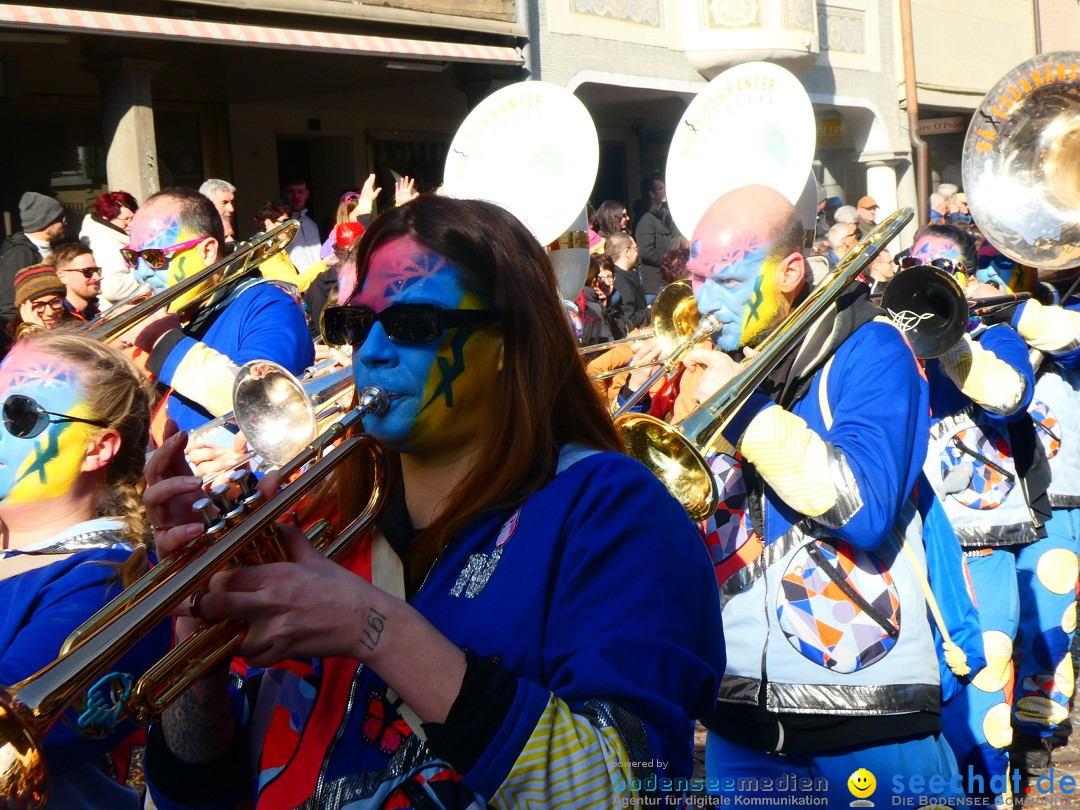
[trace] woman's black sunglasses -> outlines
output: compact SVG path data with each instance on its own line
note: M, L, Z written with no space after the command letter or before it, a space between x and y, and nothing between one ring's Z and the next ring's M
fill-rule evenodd
M329 345L350 345L357 348L364 343L376 322L381 323L390 341L401 344L418 344L430 342L439 338L446 329L498 320L497 312L487 310L456 309L450 310L427 304L396 304L377 313L365 307L349 306L328 307L323 311L322 322L323 337Z
M27 395L9 395L2 405L2 418L5 429L12 435L19 438L33 438L43 432L48 425L69 422L77 422L90 424L100 427L109 427L106 421L88 419L45 411L39 404Z
M929 261L925 261L910 255L906 255L895 258L895 262L902 271L917 266L931 266L942 270L949 274L959 273L967 273L965 266L962 262L944 258L936 258Z

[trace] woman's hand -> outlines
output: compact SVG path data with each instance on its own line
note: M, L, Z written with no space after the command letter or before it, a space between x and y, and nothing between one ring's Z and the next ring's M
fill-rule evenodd
M232 447L219 446L200 439L189 442L186 453L187 459L193 468L196 475L200 476L204 481L210 482L219 475L237 468L240 459L247 453L248 449L246 437L241 433L237 433L234 439Z
M345 655L374 665L385 648L384 635L388 628L389 616L400 602L345 568L329 560L317 551L297 527L280 523L277 528L293 561L232 569L218 573L209 582L209 592L199 600L199 611L205 620L240 619L248 624L248 631L237 653L255 667L267 666L286 659Z
M356 206L352 212L353 221L359 221L362 216L372 213L374 202L383 189L375 186L376 178L375 174L371 172L365 181L360 193L360 197Z
M187 433L179 430L171 419L165 427L165 442L150 455L145 467L147 488L143 495L143 501L151 524L155 529L155 538L159 559L164 559L202 532L202 526L191 506L204 495L201 478L193 475L184 454L187 443ZM198 531L189 530L193 525Z

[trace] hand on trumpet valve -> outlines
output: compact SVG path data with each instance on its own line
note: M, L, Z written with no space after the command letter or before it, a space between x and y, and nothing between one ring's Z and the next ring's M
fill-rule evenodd
M237 433L231 446L220 446L202 438L194 439L188 443L186 454L187 459L196 474L208 481L214 479L221 474L236 468L238 462L248 450L248 443L243 433Z
M650 363L662 362L665 357L664 350L656 339L652 337L647 337L638 342L633 344L633 352L630 366L642 365L646 367L636 369L629 374L627 385L631 391L635 391L645 384L656 369L655 365L649 366Z
M704 369L691 396L696 406L707 400L737 375L742 369L742 365L734 360L727 354L714 348L711 344L702 343L690 350L682 362L691 373L699 368ZM757 353L748 347L743 350L744 356L749 359Z

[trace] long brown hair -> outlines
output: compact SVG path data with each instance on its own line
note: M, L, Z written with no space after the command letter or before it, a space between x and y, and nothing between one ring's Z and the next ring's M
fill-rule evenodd
M359 290L366 276L370 256L379 245L405 235L462 267L467 286L498 313L504 356L493 397L499 405L474 467L450 495L439 517L413 541L406 561L410 579L415 583L452 538L485 511L512 507L548 482L555 472L559 451L568 442L599 450L624 451L607 409L588 378L560 300L554 273L545 251L519 221L503 209L487 202L423 195L406 205L395 208L377 218L354 248L346 267L356 268Z
M120 449L107 466L98 503L98 516L119 516L124 523L124 539L135 547L135 551L119 570L125 587L146 570L148 548L152 539L149 524L142 501L145 480L143 474L154 394L150 382L124 355L104 343L63 330L53 330L28 337L23 343L55 357L66 359L78 368L80 386L85 393L90 418L104 422L120 434Z

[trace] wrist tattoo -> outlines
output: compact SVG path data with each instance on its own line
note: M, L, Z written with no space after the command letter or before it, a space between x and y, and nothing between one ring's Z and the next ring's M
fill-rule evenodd
M386 625L386 617L373 608L371 608L366 619L366 626L363 628L360 641L368 650L373 652L376 648L381 638L382 633Z

